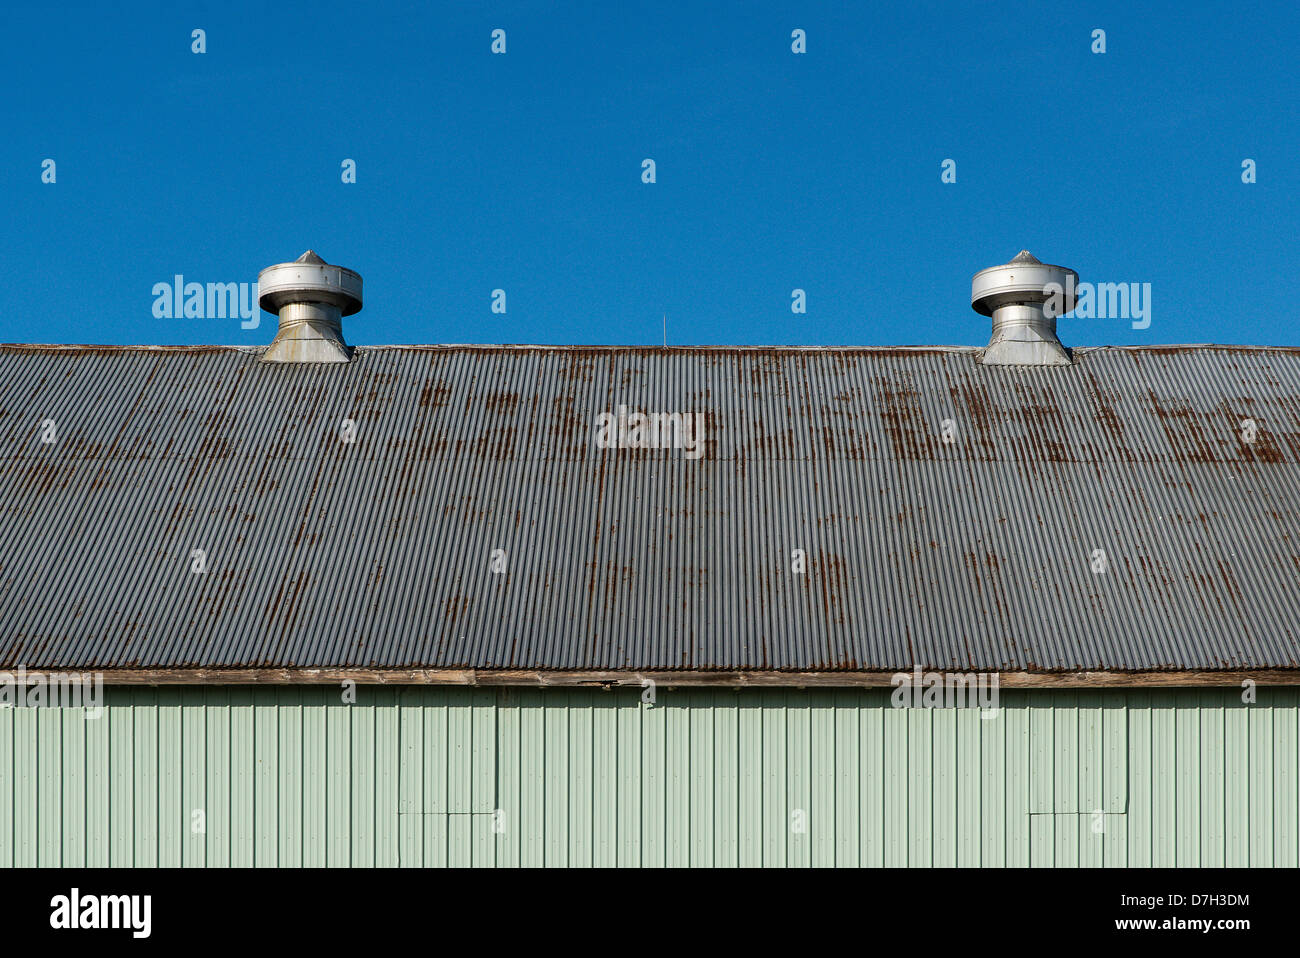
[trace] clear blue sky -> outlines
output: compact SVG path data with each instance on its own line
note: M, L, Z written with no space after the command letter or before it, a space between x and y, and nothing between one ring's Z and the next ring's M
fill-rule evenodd
M1297 275L1300 15L1294 3L923 4L707 2L684 3L381 3L109 5L57 12L37 5L6 13L0 48L5 97L0 176L5 215L0 342L267 344L275 318L245 332L234 320L154 319L152 286L179 273L196 282L254 281L261 266L294 259L307 247L364 275L366 307L344 324L350 343L500 342L658 344L666 311L670 344L984 344L989 322L969 309L969 276L1026 248L1095 282L1151 282L1152 325L1136 331L1125 320L1061 320L1066 344L1208 342L1300 344L1290 283ZM492 55L490 32L507 30L507 54ZM507 314L490 312L492 289L507 290ZM807 290L807 314L790 312L793 288ZM807 31L807 54L791 53L792 29ZM206 30L207 53L191 53L191 29ZM1256 160L1258 183L1241 183L1242 159ZM940 183L941 162L956 159L957 183ZM356 159L357 183L340 182L343 159ZM655 159L657 183L641 183L641 161ZM1106 54L1091 53L1093 28L1106 30ZM56 160L56 183L41 183L43 159Z

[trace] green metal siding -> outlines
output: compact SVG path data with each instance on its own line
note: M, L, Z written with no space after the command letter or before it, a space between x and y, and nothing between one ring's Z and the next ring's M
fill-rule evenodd
M102 718L88 721L74 709L0 709L0 864L56 866L816 865L1297 866L1300 862L1300 689L1259 689L1259 704L1243 705L1236 690L1003 691L997 718L962 709L892 709L888 690L664 690L653 707L641 703L639 690L361 687L358 704L346 705L335 687L110 688Z

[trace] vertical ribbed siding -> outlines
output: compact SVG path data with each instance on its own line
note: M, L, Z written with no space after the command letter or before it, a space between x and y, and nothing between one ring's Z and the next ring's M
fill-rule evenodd
M342 704L338 689L309 687L110 688L103 718L88 721L73 709L0 709L0 866L517 866L828 866L1295 866L1300 863L1300 690L1261 689L1257 705L1243 705L1236 690L1004 691L1001 713L991 720L972 710L895 710L886 690L659 690L655 707L644 706L635 690L360 688L358 705Z

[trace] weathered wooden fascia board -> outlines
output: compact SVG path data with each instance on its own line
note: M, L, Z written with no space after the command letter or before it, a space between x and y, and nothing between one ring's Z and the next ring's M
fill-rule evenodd
M780 672L776 671L588 671L324 668L320 669L159 669L107 670L99 673L105 685L322 685L351 681L361 684L473 686L639 687L649 681L660 687L766 687L815 688L890 687L897 671ZM1300 686L1300 669L1289 670L1199 671L1152 671L996 672L1000 688L1237 687L1248 679L1259 685Z

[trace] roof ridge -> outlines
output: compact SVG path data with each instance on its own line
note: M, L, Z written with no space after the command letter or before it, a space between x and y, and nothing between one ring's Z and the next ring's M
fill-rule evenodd
M667 353L722 352L853 352L857 353L926 352L970 353L979 351L984 347L961 344L837 345L810 345L714 344L661 346L641 344L443 343L365 344L352 347L361 351L396 350L492 350L611 351ZM230 351L259 354L267 349L267 345L225 344L105 344L83 343L0 343L0 351L79 351L116 352L139 351L198 352ZM1110 349L1137 352L1157 352L1207 350L1250 351L1283 351L1300 352L1300 345L1211 343L1172 343L1168 344L1114 344L1072 347L1072 352L1091 352Z

